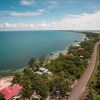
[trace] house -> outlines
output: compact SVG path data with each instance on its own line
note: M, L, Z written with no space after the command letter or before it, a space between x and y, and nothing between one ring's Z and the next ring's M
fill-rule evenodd
M47 73L48 75L52 75L52 72L48 71L48 69L42 67L41 66L37 72L36 70L36 73L41 75Z
M41 67L40 66L39 71L43 73L47 73L48 71L48 69Z
M9 100L14 99L15 96L18 96L19 92L22 90L22 86L16 85L14 86L5 88L0 91L0 92L4 97L5 100Z
M36 71L37 74L42 75L43 73L39 71Z

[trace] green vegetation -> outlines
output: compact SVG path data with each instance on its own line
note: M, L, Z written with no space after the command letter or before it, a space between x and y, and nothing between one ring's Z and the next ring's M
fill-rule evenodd
M98 34L92 33L86 33L86 32L82 34L86 34L86 35L89 40L85 39L85 41L80 43L80 46L74 46L69 48L69 52L65 55L60 54L58 58L54 60L51 60L49 64L45 56L42 57L38 60L34 58L31 59L28 64L28 67L23 70L25 71L18 73L16 73L14 78L12 82L14 84L19 84L23 86L23 88L22 93L21 91L22 97L20 98L30 98L34 91L39 95L41 96L41 100L45 100L45 99L51 92L55 90L59 91L59 95L62 97L64 97L65 96L67 92L71 91L71 85L76 81L74 80L79 80L82 75L84 72L89 62L89 58L90 58L93 51L93 46L94 48L95 43L99 41L100 37ZM37 74L36 71L41 67L47 68L51 73L52 71L53 75L50 75L46 73L42 75ZM95 88L99 86L97 85L96 85ZM99 83L99 82L100 81L96 82ZM99 94L99 89L98 92Z
M98 48L98 53L97 57L98 57L95 69L94 68L94 73L92 74L91 79L89 82L89 87L88 96L93 98L90 99L93 100L100 100L100 44ZM91 95L90 93L91 91Z
M0 92L0 100L4 100L3 96Z
M14 71L10 71L6 72L0 71L0 78L8 76L14 76L16 74L12 72Z

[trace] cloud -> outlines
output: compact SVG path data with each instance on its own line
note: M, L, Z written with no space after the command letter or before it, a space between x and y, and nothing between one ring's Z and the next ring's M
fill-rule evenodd
M43 14L45 10L43 9L38 9L37 11L31 12L22 12L10 11L0 11L0 15L4 15L17 16L24 16L22 17L31 16L37 16Z
M37 16L43 14L44 10L42 9L40 9L35 12L25 12L19 13L21 12L11 12L10 15L15 16Z
M49 9L53 9L54 8L58 5L58 2L54 1L49 1L47 2L49 6L48 7Z
M28 6L32 6L36 4L36 1L32 0L21 0L20 3L21 5Z
M34 29L32 30L38 29L36 30L41 29L47 29L51 30L49 29L64 30L100 30L100 11L99 11L92 13L93 14L84 13L80 15L69 15L62 19L57 22L49 22L45 21L40 23L35 24L29 23L12 23L14 24L8 23L0 24L0 29Z
M0 24L0 28L5 29L20 29L25 28L23 29L28 28L34 28L34 24L24 23L7 23L7 22L3 24Z
M56 25L55 22L49 23L46 22L45 24L45 22L37 24L36 25L31 23L11 23L5 22L7 23L0 24L0 29L13 29L11 30L15 29L16 31L16 29L21 30L22 29L26 30L31 29L46 29L44 28L50 29L48 28L52 27Z
M95 29L100 29L100 11L96 11L98 12L94 12L93 14L84 13L81 15L70 15L65 18L62 19L59 23L59 24L63 25L63 27L62 25L63 29L73 29L80 30L78 29L84 30L88 29L86 30L90 29L88 30Z

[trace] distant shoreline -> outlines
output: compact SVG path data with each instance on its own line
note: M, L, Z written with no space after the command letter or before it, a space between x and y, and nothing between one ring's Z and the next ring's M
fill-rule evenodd
M48 54L48 55L45 56L50 60L57 59L58 58L60 53L64 55L67 54L69 47L65 47L65 49L63 50L53 52L53 55ZM79 44L83 41L84 41L84 40L86 37L85 33L81 41L79 42L80 41L76 42L74 42L69 46L75 46ZM28 66L21 68L13 72L22 72L24 69L25 68L27 67ZM84 34L82 33L80 32L80 34Z
M50 59L50 60L58 58L58 57L60 53L64 55L67 54L69 47L67 47L63 50L53 52L53 55L48 54L48 55L45 56ZM69 46L74 46L81 43L83 40L84 42L84 40L86 37L85 33L81 41L79 42L80 41L76 42L74 42ZM17 72L21 72L28 66L24 67L23 67L19 69L15 70L11 70L11 71L15 73ZM8 72L9 74L10 70L3 70L5 71L0 71L2 72L6 72L4 73ZM81 34L82 34L82 33L81 32Z
M65 49L58 51L53 52L53 55L47 54L46 57L48 57L50 60L58 58L59 54L61 53L65 55L68 51L69 47L71 46L75 45L74 46L82 42L82 40L83 42L86 37L85 33L81 41L80 42L78 41L79 42L74 42L68 47L65 47ZM25 67L26 68L28 66L24 67L23 67L16 70L6 70L0 71L1 72L5 73L14 72L14 73L23 71ZM69 31L72 32L78 33L79 32L73 31ZM79 33L82 34L82 32ZM62 29L61 31L63 31Z

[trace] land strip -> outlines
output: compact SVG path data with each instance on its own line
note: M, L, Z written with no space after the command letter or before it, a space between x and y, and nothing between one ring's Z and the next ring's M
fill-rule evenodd
M69 100L77 100L80 96L84 90L87 84L87 82L88 82L91 75L95 66L96 60L97 51L97 47L100 43L100 42L97 42L95 45L93 53L92 52L91 62L88 66L86 70L81 79L80 79L78 83L73 89L68 99Z

